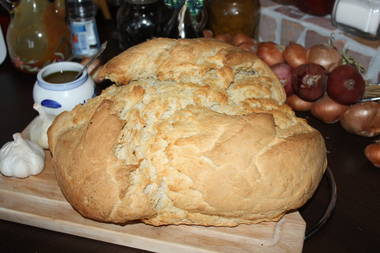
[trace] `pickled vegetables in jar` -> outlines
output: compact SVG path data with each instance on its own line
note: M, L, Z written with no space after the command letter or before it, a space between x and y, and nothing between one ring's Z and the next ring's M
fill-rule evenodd
M228 33L232 35L238 33L243 33L250 36L255 37L258 24L259 20L259 13L260 5L259 0L209 0L208 2L207 9L209 17L208 24L209 29L213 31L215 35Z

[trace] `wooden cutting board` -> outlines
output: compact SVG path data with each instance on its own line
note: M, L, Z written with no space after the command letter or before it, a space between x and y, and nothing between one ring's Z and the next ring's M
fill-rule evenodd
M140 223L130 224L122 226L97 222L85 218L75 211L65 199L58 186L51 165L51 156L46 152L45 168L41 174L24 179L18 179L0 176L0 219L6 220L79 236L116 244L158 252L252 252L269 253L289 252L293 253L302 252L303 242L306 224L298 212L289 213L276 223L272 222L250 225L241 225L233 228L192 226L176 226L176 225L156 227Z

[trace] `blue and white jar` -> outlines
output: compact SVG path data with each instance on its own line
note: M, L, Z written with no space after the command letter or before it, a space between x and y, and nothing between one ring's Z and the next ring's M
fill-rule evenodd
M62 71L75 71L79 72L83 67L80 63L72 62L57 62L46 66L37 73L37 80L34 85L33 92L33 96L34 102L41 105L48 114L57 115L64 111L70 111L77 105L86 103L87 100L95 96L95 85L93 79L85 70L80 77L73 81L62 83L50 83L43 79L50 74Z

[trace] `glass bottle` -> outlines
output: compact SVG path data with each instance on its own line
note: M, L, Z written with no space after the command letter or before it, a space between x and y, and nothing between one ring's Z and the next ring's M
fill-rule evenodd
M233 35L239 32L241 32L253 37L256 35L256 31L259 20L259 13L260 5L259 0L210 0L207 7L209 19L208 26L216 35L219 34L229 33Z
M12 1L2 0L3 6L8 6L11 15L11 19L6 36L7 45L10 58L17 68L25 72L33 73L37 72L44 66L52 62L66 59L70 54L70 35L69 30L65 22L65 16L63 0L48 1L34 0L22 0L15 2L15 5L5 5Z
M169 33L171 37L178 38L196 38L202 36L202 32L207 24L208 16L204 0L164 0L166 6L172 10L174 15L172 17L167 23L167 26L170 31Z
M332 24L338 28L343 31L366 39L375 40L380 39L380 0L363 0L359 1L351 0L337 0L335 3L332 15Z
M166 22L168 19L168 9L161 0L124 0L117 12L117 26L120 48L125 49L136 44L143 42L150 38L166 36L165 31Z
M72 51L74 56L80 58L85 57L89 57L96 54L100 47L100 42L97 27L95 16L97 11L97 7L93 0L66 0L67 5L67 9L71 34L71 39Z
M116 21L117 12L121 5L122 1L123 0L107 0L107 2L109 6L108 6L110 10L111 16L114 21L115 23Z

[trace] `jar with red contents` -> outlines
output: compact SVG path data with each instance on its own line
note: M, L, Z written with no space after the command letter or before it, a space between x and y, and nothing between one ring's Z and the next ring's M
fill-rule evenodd
M297 0L296 2L296 6L302 11L308 14L314 15L317 16L324 16L330 14L331 14L335 1L336 0Z

